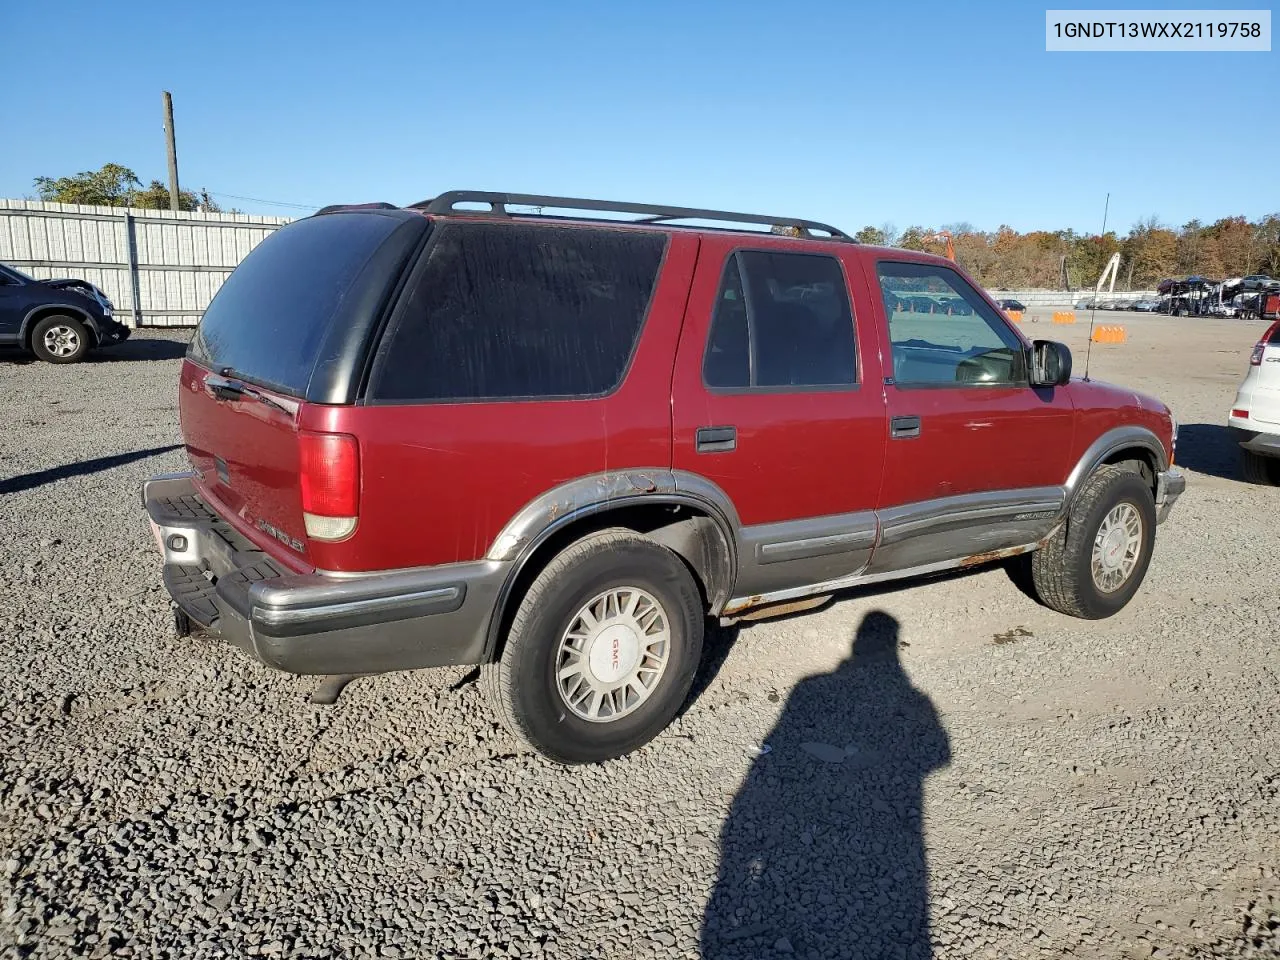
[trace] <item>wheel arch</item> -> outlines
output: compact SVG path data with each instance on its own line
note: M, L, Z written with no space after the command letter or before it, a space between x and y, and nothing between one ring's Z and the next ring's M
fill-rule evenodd
M520 600L538 574L567 546L604 529L621 527L640 533L671 550L685 563L698 585L709 613L715 614L730 600L737 572L737 516L723 491L701 478L663 470L602 474L575 480L545 493L522 508L494 540L486 559L511 562L511 567L498 594L488 628L484 660L491 660L501 655L501 643Z
M1130 425L1109 430L1096 439L1085 451L1072 470L1065 485L1066 495L1065 506L1068 510L1087 478L1101 466L1134 463L1138 466L1138 471L1150 485L1155 496L1159 474L1169 469L1168 458L1163 444L1154 432L1144 427Z
M35 326L42 320L51 316L65 315L77 320L84 326L91 340L90 347L97 346L99 339L99 333L96 322L88 312L79 307L66 304L43 304L31 310L23 319L19 333L19 343L23 349L30 349Z

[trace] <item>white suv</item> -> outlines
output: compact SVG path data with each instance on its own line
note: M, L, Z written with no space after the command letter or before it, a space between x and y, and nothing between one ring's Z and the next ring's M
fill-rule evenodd
M1274 319L1253 349L1247 374L1239 389L1228 419L1228 427L1234 439L1240 444L1242 469L1246 480L1252 483L1280 485L1280 317L1280 295L1266 296L1265 315Z

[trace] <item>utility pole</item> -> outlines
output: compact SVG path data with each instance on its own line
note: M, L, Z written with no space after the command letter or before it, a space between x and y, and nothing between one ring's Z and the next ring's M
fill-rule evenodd
M179 197L179 188L174 127L172 98L170 92L163 91L164 123L167 144L170 209L177 212L180 208Z

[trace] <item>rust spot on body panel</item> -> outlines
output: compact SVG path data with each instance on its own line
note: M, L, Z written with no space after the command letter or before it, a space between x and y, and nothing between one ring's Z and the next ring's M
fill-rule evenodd
M959 569L965 569L1008 558L1029 552L1033 547L1025 545L1016 547L988 551L972 555L965 558L959 564Z
M764 597L758 594L750 597L727 604L723 610L721 615L727 617L758 606L765 602Z
M744 621L752 621L763 620L808 611L823 605L832 599L832 594L826 594L761 605L752 608L747 608L747 612L743 613L735 618Z

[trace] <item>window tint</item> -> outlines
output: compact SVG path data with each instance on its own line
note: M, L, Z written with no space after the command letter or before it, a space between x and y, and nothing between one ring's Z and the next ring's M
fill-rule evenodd
M247 378L298 396L305 394L321 343L332 318L347 297L361 268L401 222L394 218L369 214L334 214L301 220L275 231L254 248L221 286L204 314L188 352L192 358L216 370L229 366Z
M714 388L842 386L856 384L856 359L853 319L843 272L837 259L825 256L759 251L743 251L729 257L714 311L704 364L705 384Z
M425 267L421 269L380 348L372 379L371 396L377 400L449 400L587 396L606 393L619 385L636 344L665 250L666 236L654 232L481 223L440 225Z
M704 380L708 386L722 388L746 388L751 384L749 331L746 306L737 256L731 256L726 266L713 315L707 349L704 359Z
M1020 341L997 314L954 270L928 264L879 262L878 270L893 352L893 377L900 384L940 384L1027 383L1024 349Z
M15 284L25 282L36 282L32 277L15 268L7 267L0 270L0 278L5 278Z

